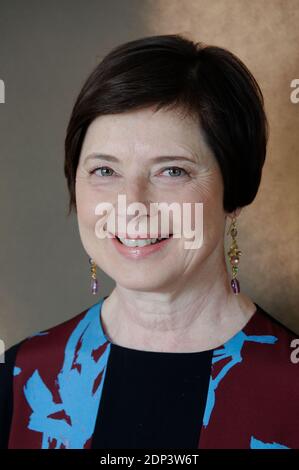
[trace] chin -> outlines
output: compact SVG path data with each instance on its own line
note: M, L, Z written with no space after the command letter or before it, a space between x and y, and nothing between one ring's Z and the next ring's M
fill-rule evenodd
M148 278L150 277L140 278L140 276L129 279L127 277L123 277L123 278L118 275L117 277L114 277L114 279L118 285L126 289L137 291L147 292L168 291L173 285L173 281L168 279L164 279L159 280L153 277L152 279Z

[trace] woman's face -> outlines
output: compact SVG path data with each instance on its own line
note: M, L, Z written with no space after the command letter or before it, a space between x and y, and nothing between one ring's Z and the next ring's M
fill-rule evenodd
M164 110L155 113L151 108L114 115L100 116L91 123L87 131L83 144L76 175L76 198L78 222L81 239L87 253L97 265L121 286L130 289L144 291L166 291L173 288L178 281L182 285L200 272L200 267L213 270L223 253L223 234L226 214L223 209L223 183L219 167L215 158L205 142L198 122L190 116L183 118L176 111ZM115 215L127 223L133 219L133 215L127 215L116 205L119 194L126 195L126 205L136 202L143 203L148 210L148 214L135 217L141 224L146 221L150 222L150 203L177 203L183 212L183 203L203 202L203 243L198 249L185 249L186 237L171 238L163 247L146 256L133 258L127 257L116 248L115 243L121 243L110 238L98 238L95 228L100 216L95 214L95 208L100 203L109 203L115 211ZM161 156L184 157L188 160L178 160L158 161ZM93 154L104 154L115 157L113 161L93 156ZM169 234L174 230L173 217L169 217ZM116 225L115 233L119 233Z

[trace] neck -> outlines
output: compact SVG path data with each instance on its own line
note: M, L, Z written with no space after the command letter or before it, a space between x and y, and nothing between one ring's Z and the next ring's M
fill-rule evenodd
M171 283L171 288L159 292L137 291L125 288L117 284L115 288L103 304L101 318L107 336L112 343L135 349L166 352L192 352L210 349L220 346L246 325L256 309L254 303L243 293L236 295L232 292L223 252L218 261L213 263L213 256L209 256L208 263L203 263L198 271L183 282ZM215 253L214 260L218 258Z

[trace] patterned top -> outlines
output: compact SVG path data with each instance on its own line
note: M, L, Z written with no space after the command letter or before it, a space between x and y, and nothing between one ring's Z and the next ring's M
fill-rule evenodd
M291 342L297 336L256 304L256 311L242 330L221 346L212 350L189 353L142 351L115 345L107 339L101 320L101 306L106 297L71 319L23 340L5 353L5 364L0 364L0 448L65 448L69 449L108 448L235 448L251 449L264 448L299 448L299 364L291 361Z

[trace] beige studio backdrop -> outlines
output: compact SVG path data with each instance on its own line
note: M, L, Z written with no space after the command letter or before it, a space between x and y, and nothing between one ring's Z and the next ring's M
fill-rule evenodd
M299 105L290 100L290 82L299 77L299 0L92 0L32 1L0 0L0 78L5 82L5 103L0 104L0 121L1 161L0 184L1 224L0 335L7 347L32 334L68 319L98 301L91 295L88 258L81 245L75 215L67 217L68 198L63 172L63 146L66 127L74 101L85 79L99 60L113 47L121 43L148 35L181 33L194 40L227 48L239 56L254 74L263 91L270 124L270 139L261 187L254 203L244 209L239 218L239 246L243 253L240 266L241 289L271 314L299 333L299 242L299 137ZM108 295L115 283L99 270L100 296Z

